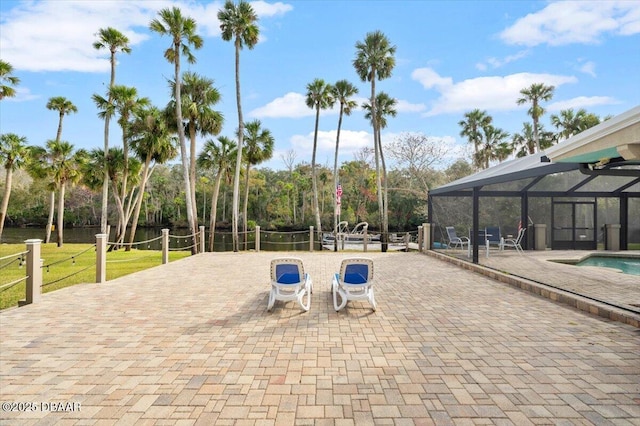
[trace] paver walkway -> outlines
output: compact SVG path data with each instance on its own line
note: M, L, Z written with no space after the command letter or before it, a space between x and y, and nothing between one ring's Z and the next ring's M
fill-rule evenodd
M297 253L315 282L311 310L303 314L295 303L277 302L272 314L267 312L269 260L284 253L206 253L101 284L78 285L44 295L41 303L0 312L0 401L34 403L35 411L1 411L0 424L345 424L593 424L640 425L640 329L596 317L516 289L419 253L367 253L375 262L377 312L373 313L365 303L351 303L340 314L333 311L329 279L347 253ZM52 407L70 410L52 413Z

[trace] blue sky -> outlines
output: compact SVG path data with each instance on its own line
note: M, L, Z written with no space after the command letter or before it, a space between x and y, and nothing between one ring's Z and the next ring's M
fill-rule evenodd
M356 42L363 40L368 32L381 29L396 47L396 65L391 78L378 82L376 87L398 100L398 114L383 132L383 143L391 142L405 132L418 132L436 139L448 150L444 165L469 150L457 124L471 108L485 109L494 119L494 124L512 134L521 131L528 107L516 105L519 90L538 82L556 86L554 98L545 105L547 112L541 122L550 129L549 115L565 108L584 108L599 115L617 115L640 104L640 1L592 1L570 2L519 1L330 1L251 2L259 16L260 42L252 49L241 53L241 83L245 120L260 119L276 138L276 150L273 159L263 165L277 169L284 168L283 153L294 149L297 162L311 161L315 113L304 104L305 86L317 77L331 83L344 78L358 86L360 104L370 92L369 82L361 82L352 66ZM56 135L58 115L44 107L50 97L65 96L78 107L79 112L65 117L62 139L85 149L103 146L103 124L90 97L95 93L104 95L109 81L108 53L92 49L98 29L111 26L129 36L132 54L118 54L116 83L137 87L139 95L148 97L157 106L165 106L169 98L168 79L173 77L173 68L162 56L171 41L147 30L161 8L176 6L196 21L205 45L194 53L198 63L182 67L213 79L223 98L217 108L226 116L222 135L233 136L237 125L233 44L221 40L217 13L223 1L4 1L0 3L0 58L12 64L20 81L17 97L0 102L0 132L26 136L30 144L41 145ZM343 120L340 161L353 160L355 151L372 144L371 128L360 109ZM321 113L317 162L332 165L338 116L337 109ZM117 124L113 123L111 146L121 145Z

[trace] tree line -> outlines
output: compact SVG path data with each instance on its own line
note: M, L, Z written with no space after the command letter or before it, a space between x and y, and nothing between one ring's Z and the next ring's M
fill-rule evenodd
M273 156L274 138L259 120L244 122L240 86L240 52L257 44L259 31L257 15L249 3L229 1L217 12L223 40L233 42L235 53L235 71L238 124L234 137L220 136L225 119L215 108L221 96L212 79L190 72L181 73L181 61L196 62L194 52L204 45L195 20L182 14L178 7L162 9L149 25L150 30L171 40L163 56L173 67L173 80L169 81L172 97L164 107L154 106L134 88L116 83L116 54L131 53L128 37L113 27L99 29L93 48L109 51L111 71L107 93L92 95L99 117L104 120L104 147L77 151L71 143L62 140L63 118L78 111L74 103L63 97L52 97L45 107L60 114L56 136L42 147L28 146L26 139L14 134L2 134L0 152L6 173L0 225L0 237L9 208L13 171L24 168L32 180L31 194L47 191L48 201L45 242L49 242L57 196L57 244L63 245L66 189L86 193L93 225L97 209L102 233L114 222L118 242L134 241L137 225L175 224L185 226L195 235L199 224L231 227L234 251L240 249L239 226L246 233L252 221L271 227L301 227L313 222L317 231L337 228L339 210L343 220L367 221L382 232L383 252L387 245L390 218L395 229L407 229L425 220L426 198L429 188L468 174L477 169L489 167L490 162L535 152L600 122L598 117L585 111L565 110L551 121L561 132L547 132L538 122L545 111L540 102L551 100L554 88L540 83L522 90L518 104L531 103L529 112L534 124L525 123L522 134L511 135L495 126L487 112L476 109L465 114L461 133L474 147L472 167L463 159L444 170L437 168L444 155L442 144L422 134L406 134L383 145L380 131L387 126L387 119L396 115L396 99L375 87L377 82L390 77L395 65L395 48L382 31L371 32L355 44L354 68L361 81L370 83L370 97L361 107L372 126L373 148L359 152L354 160L337 165L342 121L358 106L352 98L359 90L344 78L331 85L318 77L306 86L306 105L316 113L311 164L297 163L295 151L282 158L288 170L280 171L254 168ZM334 168L315 164L320 112L339 103ZM11 223L40 222L42 205L16 204L11 213ZM0 60L1 99L16 95L13 87L19 83L10 64ZM121 146L111 147L109 130L112 118L122 128ZM196 152L196 136L208 137L201 152ZM337 185L342 187L344 202L338 207ZM397 164L389 168L384 150ZM178 156L179 166L165 165ZM243 210L240 216L240 192L243 188Z

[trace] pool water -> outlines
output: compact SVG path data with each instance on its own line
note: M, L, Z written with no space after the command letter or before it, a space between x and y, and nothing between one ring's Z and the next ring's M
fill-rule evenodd
M619 270L626 274L636 275L640 276L640 258L611 257L595 256L591 256L575 264L578 266L592 266L614 268Z

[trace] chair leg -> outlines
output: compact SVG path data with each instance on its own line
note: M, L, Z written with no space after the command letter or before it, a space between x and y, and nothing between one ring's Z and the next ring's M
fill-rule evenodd
M269 311L270 312L273 307L275 300L275 289L272 288L269 295L269 298L267 311Z
M377 308L373 289L370 289L369 292L369 299L372 306L373 311L375 312Z
M300 292L300 294L298 298L298 302L305 312L309 310L311 301L311 293L307 290L309 289L305 289ZM307 303L305 304L303 303L303 299L306 293L307 297Z

